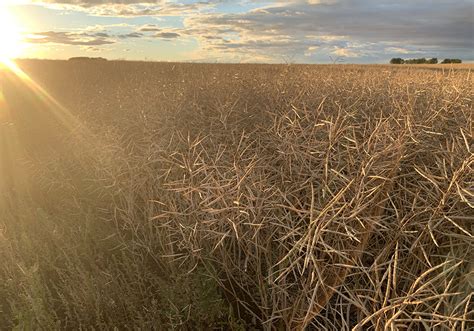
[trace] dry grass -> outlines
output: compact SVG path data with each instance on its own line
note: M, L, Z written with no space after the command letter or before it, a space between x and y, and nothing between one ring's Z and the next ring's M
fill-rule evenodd
M212 65L108 62L104 63L22 62L23 69L57 98L78 121L64 130L65 110L55 109L37 98L12 76L3 74L4 96L11 109L1 128L3 189L0 234L0 326L25 328L87 328L268 329L369 330L467 330L473 321L472 293L473 289L473 174L472 77L469 70L428 70L394 66Z

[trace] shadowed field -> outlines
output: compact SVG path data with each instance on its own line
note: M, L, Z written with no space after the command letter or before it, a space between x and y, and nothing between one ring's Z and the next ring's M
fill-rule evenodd
M432 70L411 66L228 65L119 62L24 61L18 65L32 80L4 68L1 74L0 125L0 328L37 329L251 329L381 330L385 327L403 330L467 330L472 321L473 265L473 147L472 76L470 70Z

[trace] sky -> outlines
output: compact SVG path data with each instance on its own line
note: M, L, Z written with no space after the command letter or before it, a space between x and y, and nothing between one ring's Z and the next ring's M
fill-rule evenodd
M474 61L474 0L297 0L279 1L240 0L188 1L154 0L0 0L0 11L6 11L15 20L16 28L20 30L23 47L19 57L65 59L76 56L104 57L110 59L211 62L326 63L336 62L347 63L386 63L392 57L413 58L423 57L460 58L466 61ZM8 33L9 27L0 22L0 28Z

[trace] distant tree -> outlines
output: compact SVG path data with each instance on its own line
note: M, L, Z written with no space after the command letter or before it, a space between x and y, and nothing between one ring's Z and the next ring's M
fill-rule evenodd
M416 59L408 59L403 62L406 64L424 64L428 63L427 59L425 58L420 58Z
M431 58L429 59L423 58L407 59L397 58L392 58L390 61L391 64L435 64L439 63L437 58ZM455 63L462 63L462 60L458 59L452 59L446 58L441 62L442 64Z
M445 59L441 62L442 64L457 63L462 63L462 60L460 59L451 59L447 58Z
M390 61L391 64L402 64L406 62L401 58L392 58Z

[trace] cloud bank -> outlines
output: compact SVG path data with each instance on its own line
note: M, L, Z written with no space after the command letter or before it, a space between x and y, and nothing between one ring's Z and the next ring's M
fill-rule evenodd
M112 37L83 35L50 32L41 42L54 42L72 45L76 43L96 43L102 45L115 42L119 39L146 38L152 40L194 40L199 43L194 55L202 57L220 57L229 59L250 58L262 59L266 61L279 61L283 58L291 57L303 62L320 61L324 58L337 57L352 61L367 59L371 60L384 59L394 56L442 56L471 57L474 47L473 24L474 0L448 0L424 1L402 0L397 1L379 0L340 0L248 1L241 1L242 6L251 4L248 10L240 11L226 10L226 5L234 3L226 0L216 1L189 1L185 3L162 0L45 0L41 2L72 6L91 15L126 17L145 16L151 19L164 16L175 16L181 18L182 26L172 28L153 23L134 28L125 35Z

